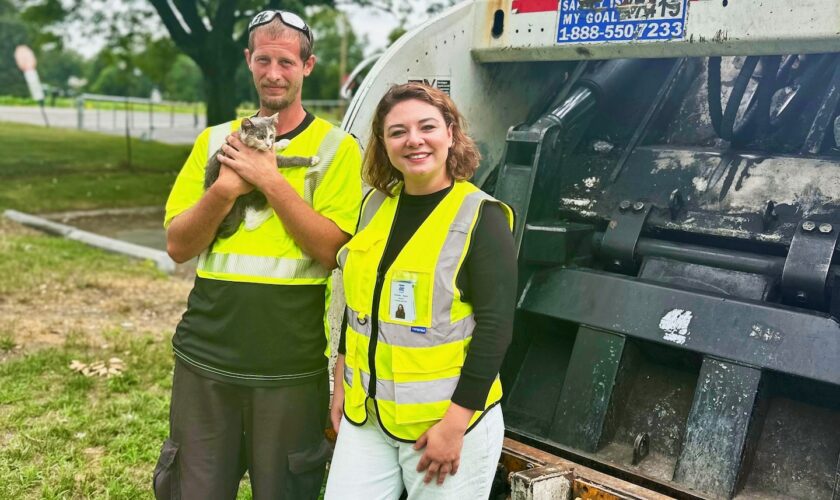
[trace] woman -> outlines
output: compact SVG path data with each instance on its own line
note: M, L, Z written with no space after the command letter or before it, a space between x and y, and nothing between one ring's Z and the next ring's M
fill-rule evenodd
M374 188L364 199L357 234L338 252L347 304L336 370L336 384L330 417L338 436L325 498L397 499L405 488L410 499L431 498L487 498L502 448L504 425L499 401L502 395L498 372L511 336L516 285L516 261L511 229L514 216L510 209L466 181L477 169L480 157L472 140L463 131L463 120L449 97L440 91L417 83L392 87L377 105L363 169L364 180Z

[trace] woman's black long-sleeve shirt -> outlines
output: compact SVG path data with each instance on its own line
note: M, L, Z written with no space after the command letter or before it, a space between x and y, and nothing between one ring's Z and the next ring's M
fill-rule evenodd
M501 207L494 203L483 203L465 260L456 279L456 284L462 292L463 300L472 304L476 325L457 386L451 400L455 403L468 409L483 410L489 390L499 371L506 350L511 340L517 279L516 256L512 237L506 217ZM428 195L415 195L401 194L397 213L387 245L384 251L381 269L388 269L408 241L432 211L451 190L451 187ZM339 354L345 354L346 318L342 324Z

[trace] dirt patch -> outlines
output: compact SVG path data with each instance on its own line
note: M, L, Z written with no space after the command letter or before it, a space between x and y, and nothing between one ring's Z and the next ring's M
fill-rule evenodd
M79 335L92 343L104 343L104 333L120 330L127 332L147 332L161 336L171 333L184 310L191 283L177 278L165 280L141 277L94 278L83 288L71 288L58 285L42 284L36 293L9 297L0 304L0 328L10 334L17 344L27 347L48 344L63 344L69 335Z
M17 347L8 352L0 352L0 361L16 352L44 346L64 344L68 339L93 345L100 345L107 342L107 334L115 332L136 333L149 333L162 339L170 336L186 306L186 299L192 284L190 280L176 277L163 279L150 276L128 276L95 274L80 284L44 282L33 291L9 294L0 298L0 336L11 338ZM0 218L0 238L7 236L39 233Z

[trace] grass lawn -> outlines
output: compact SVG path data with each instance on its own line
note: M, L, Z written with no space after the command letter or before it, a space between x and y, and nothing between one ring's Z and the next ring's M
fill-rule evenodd
M11 208L32 213L103 208L158 205L163 206L175 177L189 154L190 146L178 146L149 141L132 140L132 166L127 166L125 138L89 132L0 122L0 149L5 153L0 156L0 209Z
M168 411L168 393L171 381L171 353L166 343L152 337L127 335L119 329L104 333L108 341L105 348L88 344L82 336L69 336L62 347L39 350L0 364L0 498L149 498L152 472L160 445L167 433ZM121 376L108 379L82 376L67 369L72 359L89 362L118 356L127 363L127 372Z
M5 277L0 284L0 498L149 498L150 473L167 430L168 393L172 366L171 351L160 322L149 321L152 331L132 326L143 324L143 315L168 317L162 323L172 322L172 311L189 284L183 283L173 292L172 280L145 263L102 252L71 241L41 235L4 221L0 225L0 273ZM117 356L127 363L124 375L112 378L86 377L68 369L72 359L88 363ZM161 289L160 297L125 294L127 290L147 291Z
M173 360L168 338L183 306L190 283L163 275L148 264L101 252L75 242L38 234L4 221L0 223L0 273L5 278L0 284L0 498L151 498L151 476L161 444L167 435L169 395ZM72 359L89 364L114 357L120 357L126 364L124 375L112 378L86 377L69 369ZM239 498L251 498L250 486L244 480Z
M0 218L0 443L0 498L151 498L151 474L168 428L168 407L173 361L169 339L184 306L190 282L162 275L153 265L102 252L73 241L43 235ZM7 208L36 212L122 206L162 205L178 170L189 152L189 148L133 140L135 171L123 165L124 139L113 136L0 122L0 211ZM88 363L119 357L127 364L123 376L112 378L86 377L69 369L72 359ZM243 498L250 497L249 488L244 487Z

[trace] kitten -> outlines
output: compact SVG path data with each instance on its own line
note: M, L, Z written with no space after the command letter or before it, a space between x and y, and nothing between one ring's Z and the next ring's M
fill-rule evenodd
M237 231L242 221L246 219L246 229L254 229L271 216L271 210L264 195L256 189L238 197L231 210L222 221L217 231L216 237L229 237ZM267 117L243 118L239 132L239 138L247 146L260 151L270 150L274 143L277 119L277 114ZM206 167L204 186L206 191L217 179L222 165L216 156L222 153L221 148L209 157ZM291 156L277 156L277 167L306 166L314 166L321 160L316 156L309 157Z

